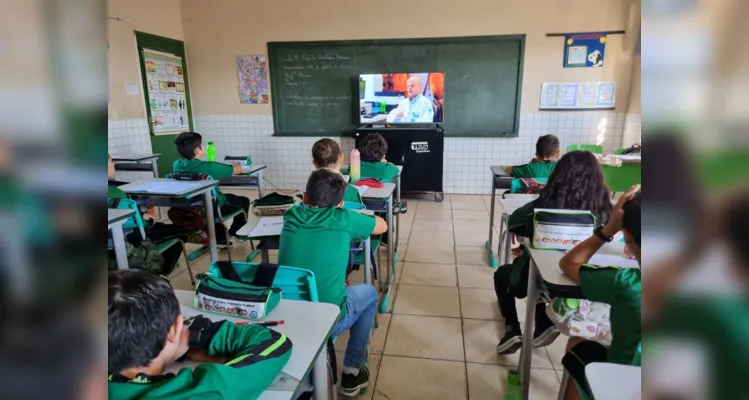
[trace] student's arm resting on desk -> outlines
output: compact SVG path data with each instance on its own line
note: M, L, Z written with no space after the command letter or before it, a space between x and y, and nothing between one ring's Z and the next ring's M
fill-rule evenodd
M244 171L242 166L241 163L233 163L233 175L239 175L244 174Z
M197 317L190 326L190 351L203 350L209 357L220 357L228 360L223 365L207 363L198 365L193 373L196 378L216 371L231 385L241 386L243 394L254 393L257 397L269 385L291 356L292 343L286 336L267 328L254 324L243 325L239 326L230 321L220 321L214 322L202 317Z
M387 224L381 217L364 215L350 210L346 210L349 218L349 228L353 240L364 240L372 235L376 235L381 234L387 231Z

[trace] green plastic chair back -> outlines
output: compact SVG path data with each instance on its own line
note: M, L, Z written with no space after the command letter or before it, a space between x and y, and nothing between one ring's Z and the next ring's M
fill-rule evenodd
M623 164L619 167L603 165L603 171L604 179L608 187L611 192L624 192L630 189L633 185L641 183L641 164L636 164Z
M602 146L598 145L578 144L572 144L567 146L567 152L578 150L586 150L591 152L595 154L602 154L603 152Z
M620 155L624 153L627 149L625 148L617 148L614 152L615 155Z
M308 301L319 302L314 273L306 269L287 266L279 266L278 270L274 279L273 286L281 289L283 300L289 300ZM250 282L254 279L259 263L233 262L233 266L241 278L245 281ZM221 276L219 268L212 262L209 271L212 275Z
M135 201L131 199L119 199L116 209L131 209L135 211L133 215L129 217L126 221L122 226L124 230L132 230L137 229L140 233L142 238L145 239L146 238L144 225L140 211ZM112 199L108 199L108 204L111 204Z

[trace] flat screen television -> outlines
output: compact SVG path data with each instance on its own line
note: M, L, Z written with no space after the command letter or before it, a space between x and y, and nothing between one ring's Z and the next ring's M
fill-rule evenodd
M359 76L359 112L361 124L432 124L444 122L444 72L427 72L425 73L407 73L363 74Z

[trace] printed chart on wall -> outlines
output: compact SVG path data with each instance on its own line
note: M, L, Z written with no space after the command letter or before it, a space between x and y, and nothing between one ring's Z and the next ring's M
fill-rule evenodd
M264 55L242 55L237 57L238 79L240 103L261 104L269 103L267 74L268 66Z
M615 82L580 82L576 83L542 83L540 104L539 109L544 110L569 109L578 110L611 109L615 109L615 98L616 86Z
M184 73L181 58L171 54L145 49L143 51L151 122L153 133L157 135L184 131L189 130L187 99L185 94Z

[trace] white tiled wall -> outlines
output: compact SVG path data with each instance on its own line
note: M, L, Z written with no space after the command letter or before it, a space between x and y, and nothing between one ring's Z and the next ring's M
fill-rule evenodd
M122 154L126 153L137 154L152 154L151 140L147 119L124 119L122 120L108 120L108 149L110 154ZM119 171L116 174L115 179L128 182L140 179L146 179L153 176L151 172L141 172Z
M528 162L535 154L535 143L538 136L549 133L558 135L563 150L570 144L601 144L605 151L611 152L616 148L639 141L640 122L639 114L626 115L609 111L599 112L546 112L521 114L520 135L516 138L445 138L445 144L443 181L445 193L489 193L488 167L492 165L514 165ZM273 123L271 115L199 115L194 117L196 130L204 136L204 141L212 140L217 147L217 159L222 159L224 155L251 155L254 162L269 165L264 175L273 185L285 189L303 188L309 173L312 169L310 151L313 143L321 137L273 137ZM333 138L340 143L345 155L354 147L353 138Z

